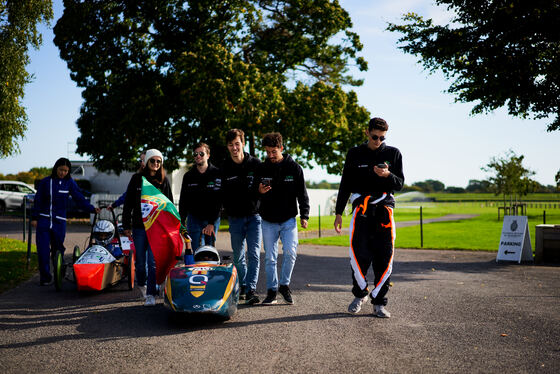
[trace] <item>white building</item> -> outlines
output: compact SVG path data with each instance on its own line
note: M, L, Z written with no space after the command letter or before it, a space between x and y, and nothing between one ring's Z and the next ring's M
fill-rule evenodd
M336 196L337 197L338 190L330 189L307 189L308 194L309 198L310 208L310 216L319 216L319 211L321 216L331 215L335 215Z

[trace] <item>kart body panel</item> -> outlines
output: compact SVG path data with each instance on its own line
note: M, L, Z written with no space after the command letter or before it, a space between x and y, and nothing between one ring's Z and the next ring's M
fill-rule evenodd
M236 268L232 263L224 264L197 263L191 265L179 266L172 269L166 278L164 296L164 305L175 312L189 314L209 314L218 316L224 319L230 319L237 310L239 295L239 285Z
M134 257L129 256L133 251L132 247L123 245L122 256L115 258L108 250L99 245L95 245L88 248L78 259L73 265L75 282L79 291L100 291L119 282L122 278L126 276L126 267L129 266L129 259ZM113 244L118 245L118 243Z

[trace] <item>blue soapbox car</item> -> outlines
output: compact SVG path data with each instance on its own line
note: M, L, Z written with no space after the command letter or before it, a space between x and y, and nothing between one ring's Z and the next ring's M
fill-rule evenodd
M214 316L223 320L228 320L236 313L239 297L239 283L236 269L233 263L222 263L218 251L212 246L205 245L198 248L194 253L194 264L181 265L171 269L165 281L164 294L164 305L174 312L187 316L201 315L205 314Z

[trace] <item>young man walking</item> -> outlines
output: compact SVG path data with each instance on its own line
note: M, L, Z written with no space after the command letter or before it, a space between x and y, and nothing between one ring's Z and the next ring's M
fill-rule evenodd
M404 182L401 153L397 148L388 146L384 143L388 129L386 121L380 118L371 118L366 133L368 141L350 149L347 155L338 193L334 229L340 234L342 223L342 214L350 197L353 212L349 230L350 234L350 250L349 250L353 284L352 292L355 298L348 307L348 311L353 314L358 313L369 295L374 306L373 313L376 317L389 318L390 314L385 308L387 301L386 295L388 291L393 261L395 230L393 211L395 203L393 192L402 189ZM373 266L374 278L373 289L369 291L366 276L369 266Z
M208 145L204 143L198 143L194 149L194 166L183 177L180 195L179 207L179 211L182 221L186 221L186 226L192 241L192 247L193 251L203 245L214 245L220 222L221 198L221 175L219 169L210 163L210 149Z
M260 302L256 290L259 272L262 234L261 227L261 218L257 210L258 202L256 176L256 171L260 164L260 160L244 152L245 141L243 131L239 129L231 129L226 134L226 144L230 156L225 160L221 169L222 173L222 187L223 205L228 217L230 235L234 261L237 270L239 282L241 287L240 298L245 298L247 304L252 305Z
M282 137L280 133L269 133L264 136L262 144L266 151L268 157L258 170L259 183L260 205L259 211L262 218L263 241L265 252L265 264L267 288L267 295L262 304L268 305L276 303L277 292L280 292L287 304L293 304L293 300L289 286L293 269L296 261L298 240L296 217L298 213L298 204L302 228L306 228L309 216L309 201L304 179L303 170L287 153L282 154L283 148ZM278 242L280 238L283 246L283 260L279 280L277 272Z

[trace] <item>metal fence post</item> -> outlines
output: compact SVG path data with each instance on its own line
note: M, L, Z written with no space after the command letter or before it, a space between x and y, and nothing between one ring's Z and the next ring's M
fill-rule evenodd
M318 237L321 238L321 214L320 205L318 205Z
M543 224L546 224L546 210L543 210Z
M422 210L422 206L420 206L420 226L421 244L421 248L423 248L423 219Z
M31 220L32 222L31 214L28 221L28 233L27 240L28 238L27 247L27 257L26 268L29 269L29 267L31 259L31 252L32 232L32 227Z
M26 240L26 229L27 203L27 196L24 196L23 203L23 237L22 241L25 242Z

